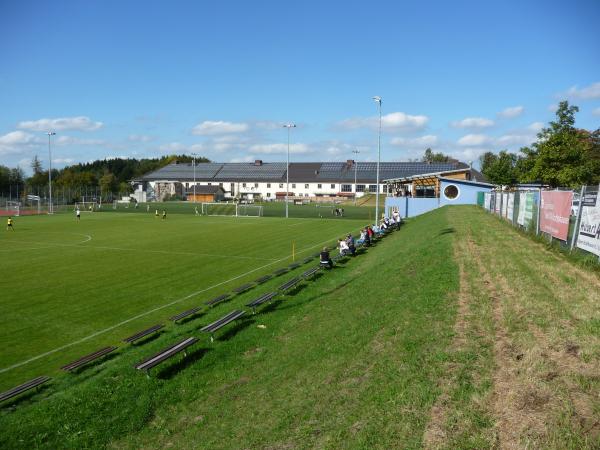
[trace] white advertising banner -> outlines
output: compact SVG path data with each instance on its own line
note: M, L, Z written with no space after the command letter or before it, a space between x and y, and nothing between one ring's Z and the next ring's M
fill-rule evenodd
M491 193L485 193L484 196L484 208L489 211L491 208Z
M577 242L577 247L594 254L600 256L600 202L597 200L600 199L600 195L596 198L596 202L595 206L582 206L581 220L579 228L579 232Z
M502 209L501 213L502 217L506 217L507 215L508 196L508 194L507 193L503 193L502 196Z
M523 193L519 193L519 207L518 214L517 223L522 226L525 226L525 217L526 197L526 193L522 192Z
M496 193L495 196L495 202L494 209L495 213L500 213L501 201L501 193Z
M515 194L513 193L509 193L508 195L507 210L507 216L506 216L508 220L513 221L514 213L514 200Z

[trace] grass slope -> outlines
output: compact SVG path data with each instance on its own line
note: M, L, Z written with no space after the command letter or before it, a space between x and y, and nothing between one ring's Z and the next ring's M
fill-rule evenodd
M370 447L419 446L436 392L436 379L442 375L445 350L451 337L458 280L456 267L452 262L452 236L444 233L446 211L440 210L408 225L360 257L321 276L316 282L307 283L276 305L221 333L218 340L209 346L207 336L186 359L168 364L149 380L131 368L134 363L183 336L198 335L199 327L257 295L259 291L235 298L227 306L187 323L77 375L59 380L58 384L11 410L4 410L0 419L2 447L147 447L205 448L310 447ZM267 292L278 283L277 279L259 290Z

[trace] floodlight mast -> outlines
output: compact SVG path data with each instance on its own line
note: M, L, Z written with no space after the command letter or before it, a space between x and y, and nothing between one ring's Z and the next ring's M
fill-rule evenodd
M51 151L51 136L57 135L56 134L56 132L50 131L47 132L48 137L48 141L49 163L49 169L48 173L49 177L49 202L48 213L53 215L52 193L52 182L51 173L52 169L51 162L52 164Z
M382 99L380 96L374 96L373 99L378 105L379 115L378 145L378 154L376 174L376 189L377 187L376 196L376 209L375 214L376 220L375 224L379 223L379 196L380 186L379 188L380 180L380 168L381 146L381 127L382 117L381 113Z
M287 129L287 140L288 138L287 146L287 150L286 173L286 183L285 206L285 210L286 218L289 218L289 204L288 200L289 190L289 168L290 146L290 129L296 127L296 124L289 123L282 126Z
M355 169L355 173L354 182L355 180L354 187L355 194L354 197L354 206L356 206L357 200L357 192L358 194L357 187L357 160L354 161ZM358 148L352 151L353 154L358 155L360 152ZM358 158L357 156L355 157Z

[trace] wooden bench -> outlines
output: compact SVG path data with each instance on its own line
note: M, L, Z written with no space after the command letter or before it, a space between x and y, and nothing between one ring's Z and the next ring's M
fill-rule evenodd
M271 292L263 295L254 300L247 304L245 305L252 308L254 315L256 312L256 308L266 302L270 302L274 296L275 297L278 293L276 292Z
M302 261L302 264L306 264L310 262L314 259L314 256L310 256L306 258Z
M255 283L260 284L262 284L267 281L271 279L273 275L267 274L255 280Z
M62 370L67 371L71 371L89 363L98 359L112 352L117 349L117 347L109 346L92 353L84 356L77 360L66 365L61 367Z
M320 267L314 267L306 271L301 274L301 277L306 279L309 278L317 273L320 269Z
M164 325L162 324L157 324L145 330L139 332L128 337L123 340L123 342L129 343L133 343L138 340L156 332L164 327Z
M136 370L141 370L145 371L147 376L149 376L149 370L178 353L182 351L184 352L184 356L187 356L186 349L198 341L198 338L194 337L189 337L157 353L149 358L134 366Z
M299 263L293 263L288 266L289 271L290 270L292 270L296 268L300 267L301 264Z
M10 399L18 395L31 389L36 388L50 380L52 378L45 376L40 376L20 385L13 388L0 394L0 402Z
M278 276L283 274L287 272L288 270L287 268L283 268L275 271L273 273L274 276Z
M180 320L194 315L198 313L203 308L199 307L195 307L195 308L190 309L171 317L168 319L174 322L178 322Z
M209 306L213 306L230 298L230 294L226 294L213 298L213 299L206 302L205 304Z
M221 328L232 322L236 320L245 314L245 311L239 310L235 310L230 313L214 322L200 329L205 332L210 333L212 343L214 340L214 333Z
M233 290L234 293L239 294L240 294L248 290L252 287L253 287L253 284L249 283L246 283L234 289Z
M280 286L279 286L278 290L284 292L290 289L295 286L301 281L301 277L296 277L289 280L285 283Z

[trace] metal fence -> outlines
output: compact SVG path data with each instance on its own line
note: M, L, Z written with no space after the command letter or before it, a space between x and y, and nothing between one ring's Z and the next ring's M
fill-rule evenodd
M514 226L522 230L545 238L550 243L570 252L574 252L591 257L600 257L600 205L599 186L583 186L579 189L567 189L521 188L509 190L497 190L487 193L482 193L480 205L489 212L509 222Z

